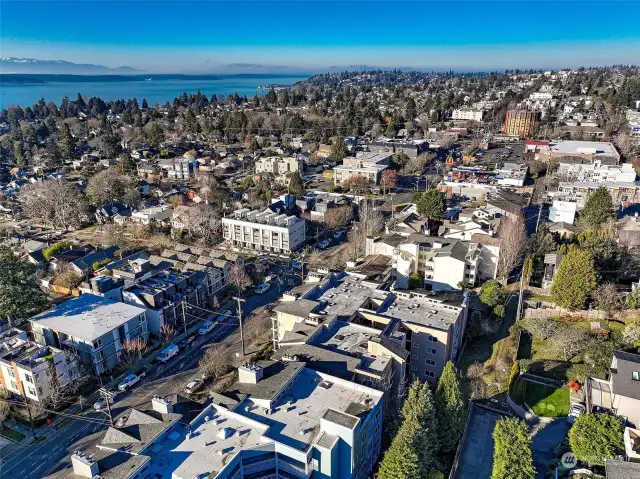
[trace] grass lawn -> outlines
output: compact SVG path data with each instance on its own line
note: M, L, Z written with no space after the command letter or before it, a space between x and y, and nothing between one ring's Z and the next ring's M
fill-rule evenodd
M2 436L13 441L20 442L26 437L26 436L18 431L15 430L5 426L1 426L3 427L0 427L0 436Z
M527 385L526 402L531 408L536 415L546 417L556 417L565 416L568 414L570 403L569 390L564 388L555 388L528 381Z

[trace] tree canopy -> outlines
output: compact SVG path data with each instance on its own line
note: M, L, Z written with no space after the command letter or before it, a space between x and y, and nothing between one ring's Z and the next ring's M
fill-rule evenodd
M610 458L616 456L619 452L624 450L623 433L624 428L622 419L616 416L609 414L582 414L576 420L569 432L569 441L573 452L580 461L586 462L590 465L604 465L605 458Z
M531 448L531 441L528 427L525 422L518 418L502 418L496 424L493 432L494 446L494 454L493 469L491 479L534 479L536 476L536 470L533 464L533 458Z
M402 409L402 415L403 421L390 447L382 460L379 472L379 479L416 479L428 477L435 467L437 453L439 446L437 420L433 397L429 385L416 380L411 387Z
M441 452L455 452L463 432L465 423L464 404L463 397L460 388L460 384L452 362L448 360L438 381L435 396L436 411L439 424L438 432L439 432Z
M419 195L416 201L416 206L419 213L430 219L437 219L441 217L446 210L446 203L445 196L439 191L433 188Z
M563 259L555 275L551 289L552 298L555 303L564 308L571 310L578 310L584 307L588 297L597 285L594 261L591 253L578 247L573 246L569 248L567 255Z
M3 247L0 250L0 316L4 319L9 318L19 321L27 319L44 310L49 305L46 295L41 291L36 282L36 275L37 267L27 262L16 259L10 249Z
M349 151L347 147L344 142L344 138L338 136L333 139L330 151L330 157L339 160L343 159L349 155Z
M607 188L603 187L599 187L590 195L586 202L584 207L580 213L578 222L582 226L591 229L598 229L609 220L615 218L615 210L612 197Z

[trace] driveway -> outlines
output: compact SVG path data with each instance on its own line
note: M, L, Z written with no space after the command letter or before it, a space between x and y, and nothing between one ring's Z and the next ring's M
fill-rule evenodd
M492 434L496 423L499 419L506 416L481 407L474 407L465 439L459 458L458 465L455 475L455 479L466 479L470 478L481 479L487 479L491 478L493 463L493 450L494 446Z
M537 470L537 478L544 479L547 468L547 463L555 457L555 449L566 437L571 426L568 422L565 417L554 419L554 420L534 431L532 439L532 449L535 466Z

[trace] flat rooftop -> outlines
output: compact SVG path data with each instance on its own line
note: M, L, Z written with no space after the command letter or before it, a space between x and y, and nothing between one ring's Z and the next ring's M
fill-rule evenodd
M253 420L219 406L211 404L192 424L192 434L191 438L187 435L184 440L167 453L168 455L187 458L173 472L173 477L188 478L202 478L213 477L225 467L235 455L244 449L249 449L270 442L264 435L269 426Z
M325 312L327 317L334 315L341 319L349 319L359 308L364 307L368 309L375 309L387 299L389 292L378 289L379 284L377 283L364 280L352 275L344 275L335 283L332 288L326 290L319 299L322 303L319 312ZM379 304L374 305L371 302Z
M380 331L356 324L343 321L335 321L330 328L324 329L313 341L314 344L321 345L326 348L352 354L361 354L367 352L367 346L369 339L380 336Z
M135 317L144 314L145 309L115 301L91 294L85 294L60 304L49 310L30 319L33 323L46 328L88 341L92 341L128 322Z
M307 450L319 434L321 417L353 428L360 417L364 417L373 406L378 403L383 394L382 392L304 368L278 399L270 412L261 407L248 398L237 406L236 412L269 426L266 436L278 442L303 451Z
M394 301L380 311L380 315L390 316L406 323L411 323L446 331L452 325L456 322L462 310L462 301L456 301L459 295L452 294L451 298L441 295L436 295L430 296L429 292L420 293L412 292L396 291L394 294Z
M619 157L619 154L613 144L609 142L586 141L582 141L566 140L550 146L550 148L553 153L570 155L573 154L592 154L591 152L597 156L604 156Z

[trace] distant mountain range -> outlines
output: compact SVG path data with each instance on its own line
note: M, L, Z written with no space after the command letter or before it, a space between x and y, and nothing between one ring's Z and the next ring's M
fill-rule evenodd
M44 73L51 74L117 74L134 73L140 71L128 66L123 66L112 68L101 65L91 64L79 64L61 60L42 60L26 58L8 57L4 57L0 59L0 73L12 73L29 74L33 73L40 74Z

